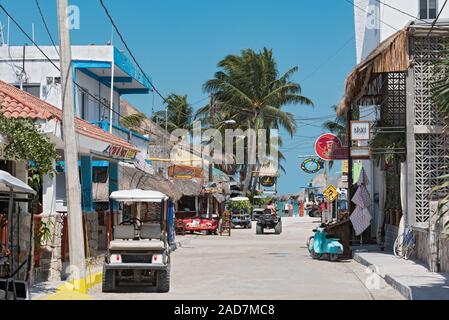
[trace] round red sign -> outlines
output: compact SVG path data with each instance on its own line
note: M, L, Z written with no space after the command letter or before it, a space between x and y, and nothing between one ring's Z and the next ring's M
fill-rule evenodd
M334 151L342 149L342 144L339 138L333 134L324 134L318 138L315 144L315 151L318 157L323 160L328 161L335 160L334 155Z

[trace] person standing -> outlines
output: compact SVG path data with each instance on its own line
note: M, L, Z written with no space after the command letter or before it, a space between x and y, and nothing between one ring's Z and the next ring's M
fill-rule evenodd
M286 201L284 207L284 214L286 217L289 213L289 205L288 201Z

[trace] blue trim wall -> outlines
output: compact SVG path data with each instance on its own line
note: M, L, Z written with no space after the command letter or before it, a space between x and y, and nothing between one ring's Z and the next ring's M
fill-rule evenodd
M81 156L80 165L81 163L81 179L82 201L82 208L83 212L89 213L94 212L93 199L92 185L93 181L92 176L93 172L92 165L92 156Z
M109 194L110 194L115 191L119 191L119 168L118 163L112 162L110 162L109 165L108 176L109 174ZM112 202L112 208L113 210L117 210L118 206L118 202Z
M119 67L122 70L133 78L145 87L148 91L147 94L150 90L152 91L151 87L152 88L151 84L147 79L132 61L123 53L118 50L118 49L114 47L114 61L115 65Z

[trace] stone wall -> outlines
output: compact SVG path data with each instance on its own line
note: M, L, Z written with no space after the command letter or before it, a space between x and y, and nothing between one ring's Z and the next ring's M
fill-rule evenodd
M18 267L28 259L29 255L30 246L34 246L33 245L34 234L31 235L31 241L30 243L31 222L31 218L32 218L31 214L23 214L23 213L19 215L19 239L18 237L19 257L18 264L14 267ZM24 265L18 274L19 279L25 279L28 265ZM31 261L33 261L33 252L31 252Z
M428 266L430 257L429 235L428 230L424 229L414 229L416 240L416 259L421 262ZM442 232L439 237L439 252L440 272L449 272L449 234Z
M61 259L62 236L63 228L63 217L59 214L54 214L56 215L42 217L42 221L50 228L51 232L50 240L42 247L40 263L39 266L35 266L35 282L56 281L61 281L62 264Z
M92 212L94 213L90 213L84 214L84 216L86 228L85 232L87 232L87 236L89 244L89 250L86 254L86 259L89 255L92 259L98 256L98 242L99 238L98 233L99 226L98 213L96 212Z

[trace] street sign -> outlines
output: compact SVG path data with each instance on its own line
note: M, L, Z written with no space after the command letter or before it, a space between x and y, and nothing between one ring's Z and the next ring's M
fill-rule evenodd
M340 160L344 160L348 159L348 151L347 147L342 146L342 143L338 137L333 134L324 134L318 138L315 144L315 151L318 157L323 160L326 161Z
M333 185L329 185L323 193L325 197L326 197L329 202L332 202L336 200L338 195L338 193L337 188Z
M351 140L354 141L366 141L371 139L371 122L367 121L351 121Z

